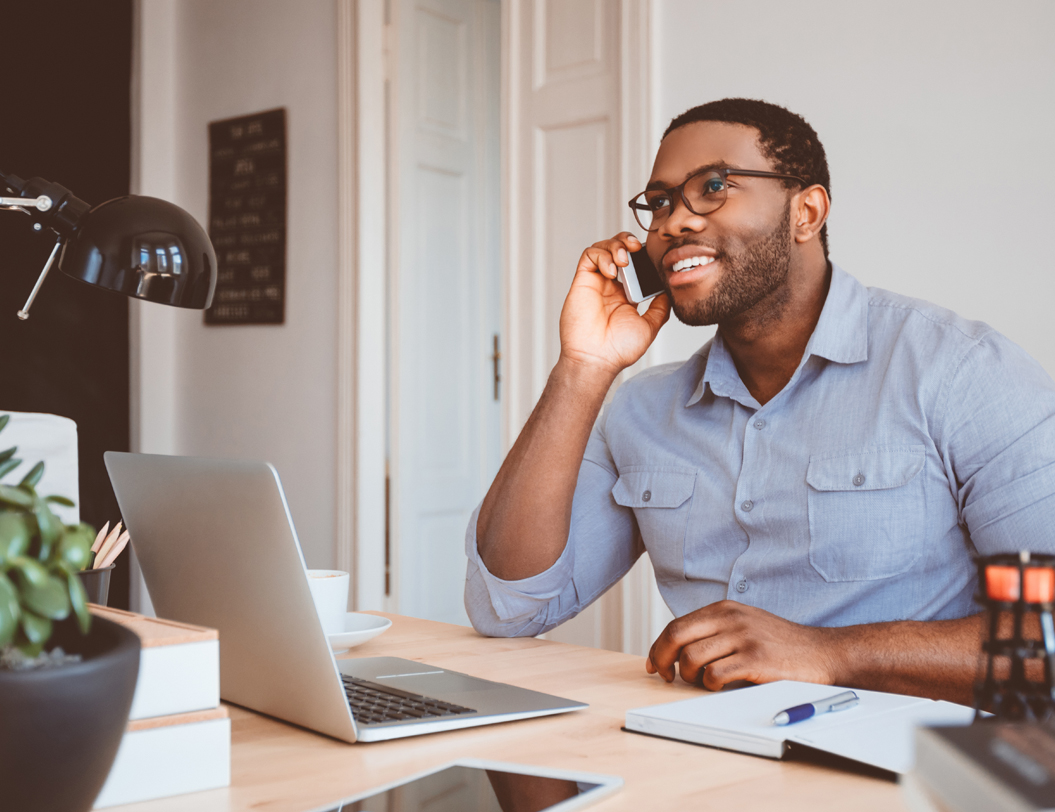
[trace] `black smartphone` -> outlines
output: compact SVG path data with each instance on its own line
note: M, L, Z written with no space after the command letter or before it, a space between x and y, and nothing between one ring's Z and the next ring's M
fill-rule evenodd
M631 303L636 304L646 301L665 291L658 271L644 248L640 250L629 254L630 263L627 267L618 269L618 281L622 284L626 297Z

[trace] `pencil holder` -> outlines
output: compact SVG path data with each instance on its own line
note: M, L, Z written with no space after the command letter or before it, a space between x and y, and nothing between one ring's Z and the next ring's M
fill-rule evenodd
M110 576L116 565L112 564L106 567L98 569L82 570L78 574L87 595L88 602L103 606L107 605Z
M986 660L984 679L975 686L976 721L981 718L981 710L990 710L998 720L1049 720L1055 718L1055 692L1052 687L1055 668L1055 625L1052 612L1055 607L1055 556L1022 552L1018 554L1003 554L978 558L978 594L975 599L986 609L986 637L981 647ZM1043 680L1030 679L1027 673L1027 662L1040 659L1043 665Z

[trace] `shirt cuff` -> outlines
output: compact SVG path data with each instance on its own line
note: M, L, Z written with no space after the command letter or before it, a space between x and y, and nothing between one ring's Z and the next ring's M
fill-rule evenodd
M520 580L504 580L489 572L478 552L476 528L481 505L472 513L466 534L466 554L471 564L475 565L484 584L496 615L503 621L533 616L565 591L572 580L574 558L571 544L566 544L565 548L555 563L539 574Z

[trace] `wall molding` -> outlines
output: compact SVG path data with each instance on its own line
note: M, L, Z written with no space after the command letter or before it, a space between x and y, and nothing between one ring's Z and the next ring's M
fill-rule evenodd
M355 0L337 0L337 95L338 132L337 151L338 202L337 342L336 487L335 557L337 569L353 572L356 564L355 531L356 488L355 403L356 368L356 258L355 254L356 174ZM352 603L357 603L353 586Z

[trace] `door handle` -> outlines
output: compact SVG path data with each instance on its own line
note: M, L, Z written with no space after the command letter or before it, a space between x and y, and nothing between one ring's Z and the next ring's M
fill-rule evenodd
M500 395L500 383L501 379L500 372L500 363L501 357L499 336L497 333L493 335L493 353L491 357L493 365L493 372L494 400L498 402Z

